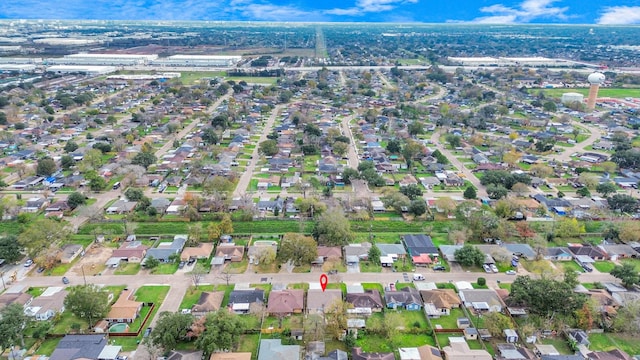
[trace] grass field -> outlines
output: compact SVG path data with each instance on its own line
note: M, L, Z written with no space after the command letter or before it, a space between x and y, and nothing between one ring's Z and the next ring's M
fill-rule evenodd
M141 266L139 263L126 263L119 265L117 269L114 272L115 275L133 275L137 274L140 270Z
M623 98L630 97L640 98L640 88L600 88L598 94L599 98L600 97ZM544 89L540 90L547 96L559 98L565 93L570 92L574 92L582 94L586 96L588 95L589 89L587 88L580 88L578 89L574 88L568 89L562 88L560 89Z
M613 263L609 261L598 261L593 264L593 265L597 270L604 273L608 273L612 271L616 265Z
M599 350L604 351L615 349L620 349L625 351L629 354L640 354L640 337L634 336L607 333L597 334L589 334L589 339L591 343L590 349L595 351Z

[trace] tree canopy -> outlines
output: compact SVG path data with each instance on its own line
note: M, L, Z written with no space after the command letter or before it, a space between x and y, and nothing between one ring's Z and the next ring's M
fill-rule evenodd
M476 247L470 244L466 244L461 248L456 250L454 253L455 258L458 263L464 266L482 266L484 262L485 258L485 254L480 250Z
M24 346L23 336L24 328L28 319L24 312L23 306L17 303L14 303L0 309L0 329L0 353L4 353L4 351L14 345L21 344Z
M35 258L41 253L46 250L49 246L58 244L69 236L69 231L64 224L58 221L49 219L38 219L33 222L19 235L18 240L19 244L25 248L29 257Z
M108 294L97 286L90 284L88 285L81 285L70 287L69 292L64 301L65 308L78 317L84 319L88 322L90 327L95 323L93 322L107 315L109 308Z
M186 339L194 319L191 314L187 314L167 312L161 312L155 326L150 335L150 339L153 344L163 347L167 351L174 349L179 341Z
M205 328L204 332L200 335L196 341L196 347L204 351L206 357L217 351L231 351L238 343L240 336L244 330L244 322L236 315L231 313L225 309L210 313L206 317L204 324Z
M285 262L291 260L297 266L310 263L317 258L317 244L313 238L296 233L285 233L280 244L280 249L278 252L278 256L280 256L281 260Z
M313 230L313 235L319 244L336 246L337 245L344 245L354 240L355 236L351 230L351 226L349 221L342 210L338 208L334 208L318 216L318 221L317 221Z
M577 275L572 271L566 271L564 279L557 280L544 277L538 279L534 279L529 276L518 276L512 284L510 294L506 302L512 306L527 306L531 312L539 315L550 316L556 314L568 315L573 313L582 307L586 299L584 295L574 292L574 289L577 284Z
M6 262L11 263L15 262L22 258L23 256L21 252L22 246L18 243L16 235L6 235L0 237L0 258L5 260Z
M633 263L624 263L620 266L615 266L613 270L609 273L613 276L621 280L622 285L627 288L631 288L632 286L640 283L640 275Z

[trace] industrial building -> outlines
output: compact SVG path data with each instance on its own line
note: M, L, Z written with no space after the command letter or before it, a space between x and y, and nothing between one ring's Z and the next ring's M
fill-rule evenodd
M577 103L582 103L584 100L584 95L579 93L571 92L567 92L569 93L563 93L561 97L561 100L562 104L569 104L579 102Z
M148 55L116 54L84 54L75 54L67 55L61 58L49 58L44 60L45 65L79 65L102 66L131 66L144 65L158 57L157 54Z
M26 58L5 57L0 57L0 64L41 64L42 62L42 58L32 58L24 57Z
M181 73L177 72L162 72L164 73L148 74L125 74L111 75L107 77L107 80L155 80L166 79L177 78L181 77Z
M36 67L36 65L32 64L6 64L0 63L0 72L26 72L35 71Z
M464 66L490 66L494 67L503 66L520 66L543 67L570 67L583 65L570 60L539 57L448 57L448 60L456 64Z
M118 68L111 66L93 66L83 65L54 65L46 68L46 71L60 74L75 73L79 73L89 75L101 75L108 74L114 72L118 70Z
M150 62L151 65L173 67L204 67L227 66L232 66L241 60L241 56L226 56L204 55L174 55L167 58L157 59Z

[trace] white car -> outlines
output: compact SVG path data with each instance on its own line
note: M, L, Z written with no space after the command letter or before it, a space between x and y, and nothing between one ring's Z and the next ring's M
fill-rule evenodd
M492 272L496 273L500 272L499 271L496 265L494 264L490 264L490 268Z
M492 271L489 265L485 264L483 265L483 269L484 269L486 273L491 273Z
M512 270L509 270L505 272L505 274L510 275L516 275L516 271Z

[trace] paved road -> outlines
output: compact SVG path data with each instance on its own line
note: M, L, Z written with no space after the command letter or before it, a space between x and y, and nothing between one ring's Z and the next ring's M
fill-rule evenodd
M252 157L244 173L242 173L235 190L233 194L233 198L239 197L246 193L256 167L259 157L259 144L267 139L267 135L271 133L276 119L280 111L285 106L282 104L276 106L272 111L263 128L260 138L256 144L252 154Z
M576 144L572 147L566 148L564 152L552 157L561 162L571 161L571 154L585 152L585 148L591 145L601 138L602 136L600 129L594 127L587 124L580 123L571 119L571 124L575 127L580 127L585 128L590 132L589 137L585 140L581 142ZM599 153L598 151L588 150L591 152Z
M350 126L350 124L353 118L353 115L351 115L343 118L341 124L342 130L342 134L348 137L350 141L347 154L349 164L348 166L355 169L359 166L359 159L357 151L357 144L353 136Z
M470 181L477 189L477 194L478 198L483 198L487 197L487 193L485 189L481 184L479 179L475 175L475 174L465 167L463 163L449 150L442 144L439 139L441 135L441 130L438 130L432 135L431 140L432 144L444 155L448 158L452 165L453 165L464 175L466 180Z

